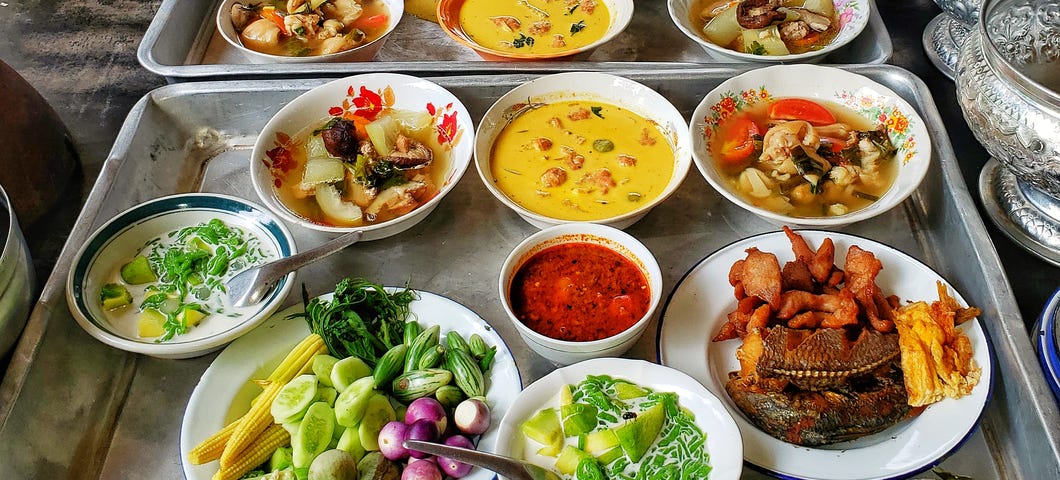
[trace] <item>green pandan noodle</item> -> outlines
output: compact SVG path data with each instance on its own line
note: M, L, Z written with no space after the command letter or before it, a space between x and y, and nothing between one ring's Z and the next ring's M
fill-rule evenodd
M572 478L576 480L696 480L708 479L711 471L709 455L705 449L706 435L697 425L691 412L680 407L676 393L654 391L627 381L606 376L589 376L571 391L571 402L593 405L598 410L596 430L613 429L620 438L627 437L622 447L627 452L604 466L594 457L580 460ZM651 425L652 417L657 418L660 408L663 415L662 425L655 438L642 438L648 425L630 429L628 425L639 420ZM630 452L643 455L636 463L630 459Z

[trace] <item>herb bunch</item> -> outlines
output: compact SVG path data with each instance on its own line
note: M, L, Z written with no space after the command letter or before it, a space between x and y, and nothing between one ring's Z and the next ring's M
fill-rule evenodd
M409 306L417 294L406 286L403 290L388 293L383 286L361 278L345 278L336 285L331 301L314 298L310 299L303 284L302 295L306 311L292 315L288 318L305 318L311 331L321 336L332 355L338 358L356 356L373 368L380 357L390 349L403 341L405 323L410 314Z

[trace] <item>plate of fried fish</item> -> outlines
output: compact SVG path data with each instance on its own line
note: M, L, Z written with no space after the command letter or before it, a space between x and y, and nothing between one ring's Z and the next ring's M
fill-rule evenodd
M977 312L939 274L918 260L890 246L854 235L812 230L793 231L786 228L737 241L707 256L682 278L667 301L660 323L657 348L660 363L690 374L721 399L735 419L743 437L745 461L773 475L788 478L851 480L903 478L935 466L970 435L982 415L992 383L990 349Z

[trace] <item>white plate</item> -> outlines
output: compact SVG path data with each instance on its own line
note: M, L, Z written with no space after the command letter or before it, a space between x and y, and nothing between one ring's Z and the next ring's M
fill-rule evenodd
M724 388L729 372L740 369L735 354L739 341L710 342L726 319L726 314L737 306L727 277L731 264L746 256L745 249L752 247L775 254L782 265L793 258L790 242L781 231L746 238L726 246L707 257L689 271L671 294L662 316L658 341L658 354L661 363L689 373L720 398L735 419L743 435L745 460L773 474L786 477L837 480L887 479L911 475L935 465L962 443L979 421L991 387L991 361L987 339L977 318L958 327L971 339L975 361L982 370L981 380L970 395L957 399L946 399L928 407L920 416L868 437L820 448L801 447L776 439L752 425L730 399ZM873 253L884 265L876 281L885 294L895 294L904 301L933 301L937 299L936 280L946 282L933 270L917 260L893 248L868 239L841 233L803 230L799 232L815 250L827 235L834 240L836 263L842 266L849 246L856 245ZM950 286L950 294L964 306L968 303Z
M598 358L580 362L554 371L538 380L526 388L504 416L498 430L498 437L509 441L497 443L497 453L504 455L514 451L522 451L522 435L519 431L519 424L534 414L555 398L562 385L580 383L589 375L606 375L627 380L660 392L673 392L679 395L679 404L693 412L697 423L706 434L707 448L712 468L710 480L738 479L742 469L742 444L740 440L740 432L732 418L715 395L693 378L677 370L646 361L620 358Z
M187 462L186 454L199 443L247 411L251 400L260 390L251 380L267 377L289 351L310 332L304 318L286 319L288 315L304 311L302 305L297 305L277 313L264 324L231 344L219 355L205 372L192 393L183 418L180 441L181 462L187 480L209 480L219 467L216 462L196 466ZM440 325L443 333L454 330L466 336L476 332L490 345L498 346L487 384L486 396L490 404L492 427L480 439L478 446L480 450L493 451L498 439L498 427L502 414L510 408L521 390L521 378L510 350L496 331L473 311L447 298L423 291L417 291L419 298L410 304L412 316L424 326ZM494 473L477 467L465 480L488 480L494 478ZM330 300L331 293L321 297Z

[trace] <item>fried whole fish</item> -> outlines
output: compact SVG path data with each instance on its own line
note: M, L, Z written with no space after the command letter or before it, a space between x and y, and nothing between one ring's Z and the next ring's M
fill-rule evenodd
M736 377L727 382L726 390L735 403L754 425L772 436L794 444L805 446L820 446L854 439L879 432L920 411L907 405L902 373L893 360L886 365L880 375L862 377L851 382L844 388L818 391L804 390L789 386L779 390L770 388L771 382L754 382L749 378Z
M737 406L756 426L773 436L798 445L815 446L839 442L878 432L917 412L909 406L900 364L897 334L864 329L855 334L844 329L799 330L777 326L748 333L737 353L742 369L731 374L725 388Z

